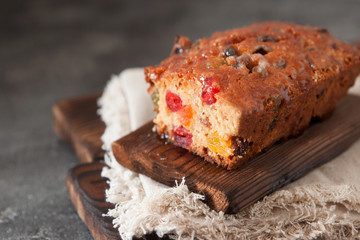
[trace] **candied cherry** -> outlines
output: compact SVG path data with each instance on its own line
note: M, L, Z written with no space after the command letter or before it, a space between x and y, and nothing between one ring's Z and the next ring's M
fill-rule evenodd
M202 98L204 103L208 105L210 105L214 104L217 100L214 95L219 92L219 89L215 88L217 87L207 86L209 87L205 87L205 88L202 92Z
M215 80L215 78L213 77L209 77L207 78L203 81L203 85L206 86L211 86Z
M186 129L182 126L175 128L172 129L172 133L174 137L175 143L180 146L185 148L191 145L192 143L192 134Z
M172 112L176 112L180 110L182 107L182 101L180 97L176 94L168 90L167 89L166 96L166 102L168 107Z
M204 103L208 105L214 104L217 100L215 97L215 94L221 91L217 88L213 86L212 86L215 79L212 77L211 77L204 80L204 87L201 96Z

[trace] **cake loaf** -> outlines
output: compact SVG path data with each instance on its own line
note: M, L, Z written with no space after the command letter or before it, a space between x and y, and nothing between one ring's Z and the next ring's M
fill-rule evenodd
M327 29L279 22L255 23L248 27L215 33L211 37L200 39L193 43L187 37L177 36L170 56L158 65L145 68L146 81L151 84L148 90L151 95L157 115L154 120L156 132L176 144L228 169L235 169L252 157L268 148L277 141L298 135L307 128L312 118L324 119L332 113L338 101L346 94L349 87L353 85L356 78L360 71L360 53L356 48L332 37Z

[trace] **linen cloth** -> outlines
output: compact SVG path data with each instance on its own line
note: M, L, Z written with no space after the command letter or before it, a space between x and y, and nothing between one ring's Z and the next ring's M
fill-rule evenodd
M106 192L106 200L115 204L115 208L110 210L107 215L114 218L113 224L123 239L130 239L134 236L139 237L154 230L160 237L167 234L175 239L262 239L268 238L283 239L347 238L360 238L360 139L345 152L336 158L309 173L305 176L268 196L239 213L232 215L214 212L203 202L204 196L190 192L186 185L186 178L174 187L168 187L140 174L135 173L123 167L115 160L111 150L111 143L121 137L136 129L154 117L152 103L150 97L146 91L147 85L144 79L143 68L125 69L121 74L112 77L105 88L103 95L99 100L99 114L106 125L106 129L102 137L103 147L106 152L105 161L108 166L103 169L102 176L108 178L108 183L110 187ZM349 92L360 95L360 79Z

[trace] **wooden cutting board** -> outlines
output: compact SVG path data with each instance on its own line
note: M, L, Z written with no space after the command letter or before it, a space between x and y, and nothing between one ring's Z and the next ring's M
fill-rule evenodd
M115 206L105 201L105 190L107 187L106 179L101 177L101 171L104 164L102 163L92 163L88 164L82 164L75 167L69 171L67 178L67 184L70 196L79 216L89 229L95 239L119 239L119 235L116 229L113 229L112 218L108 217L103 217L103 214L106 214L108 209L113 208Z
M330 160L341 153L360 137L360 113L359 108L360 96L348 95L339 105L331 118L321 123L315 123L299 137L275 145L268 151L260 155L236 171L228 171L206 162L183 149L176 147L157 138L151 130L151 123L128 135L113 144L113 148L118 161L123 165L137 172L142 173L168 185L174 185L175 180L181 180L185 175L187 184L191 190L205 194L207 203L215 209L230 212L236 212L278 189L287 183L299 178L316 167ZM103 157L100 138L105 126L96 114L96 101L99 95L91 96L61 101L53 107L55 129L60 138L68 142L74 149L81 162L90 162L97 161ZM111 239L111 237L105 238L104 229L110 231L107 223L96 215L98 201L88 201L95 192L103 203L106 185L99 175L101 166L98 162L86 165L79 166L69 171L68 184L71 198L79 214L92 233L95 239ZM84 178L80 184L81 175L91 175L96 167L99 174L93 178ZM103 204L101 210L104 214L111 205ZM114 236L110 232L107 236ZM98 180L103 183L96 184Z
M95 162L103 159L104 155L104 151L101 149L102 143L100 138L105 129L105 125L97 114L97 100L102 94L95 94L92 95L63 100L56 103L53 108L54 129L59 138L68 143L72 147L81 163L86 163Z
M114 218L102 216L107 213L108 209L114 208L114 205L105 201L105 190L108 186L105 178L101 177L101 171L104 165L103 163L97 162L91 163L81 164L71 169L70 170L67 177L67 185L71 199L81 219L85 223L96 240L117 240L121 239L117 230L113 228L112 219ZM159 239L155 233L145 235L139 239L155 240ZM169 239L167 236L161 239Z

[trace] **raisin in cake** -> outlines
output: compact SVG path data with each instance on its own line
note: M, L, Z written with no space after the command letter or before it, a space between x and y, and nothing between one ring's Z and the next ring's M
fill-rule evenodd
M298 135L308 126L312 118L325 118L333 111L337 102L346 94L349 87L353 85L360 70L359 51L352 46L333 38L326 29L278 22L257 23L247 27L213 34L210 38L199 39L194 43L182 35L176 38L171 55L159 65L145 68L146 81L150 83L149 92L152 97L157 115L154 120L156 132L168 138L172 142L228 169L234 169L250 158L267 148L279 140Z

